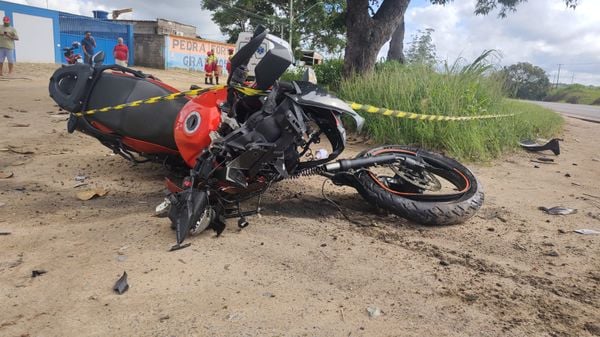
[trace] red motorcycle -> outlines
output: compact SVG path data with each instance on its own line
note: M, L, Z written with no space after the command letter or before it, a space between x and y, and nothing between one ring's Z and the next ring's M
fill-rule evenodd
M115 65L95 67L80 65L58 69L50 79L50 96L64 109L71 112L67 131L78 130L96 138L111 150L136 163L147 161L160 162L175 170L184 169L186 175L180 186L168 181L167 185L171 193L156 210L167 212L176 233L177 243L172 249L179 249L186 236L211 228L219 234L225 229L225 219L236 217L240 228L248 226L246 217L261 210L242 211L240 203L261 196L276 181L310 175L320 175L331 179L335 184L352 186L370 203L421 224L440 225L460 223L471 217L481 206L484 198L481 186L471 171L453 159L417 148L394 145L381 146L364 151L354 158L336 160L346 146L346 133L341 117L345 115L354 120L359 132L365 120L346 103L308 81L283 82L278 80L293 61L291 50L286 42L259 29L248 43L235 54L231 61L233 70L224 86L208 88L195 97L189 97L155 78L137 71ZM255 69L255 82L250 85L246 83L247 63L265 39L273 45ZM135 101L150 98L145 105ZM318 144L326 149L313 149Z

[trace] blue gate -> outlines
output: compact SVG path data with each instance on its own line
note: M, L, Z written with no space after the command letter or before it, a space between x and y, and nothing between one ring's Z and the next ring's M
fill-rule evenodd
M129 56L128 65L133 65L134 56L133 25L120 23L112 21L97 19L61 12L59 14L60 38L61 48L69 47L75 41L81 42L86 31L90 31L96 42L96 52L100 51L104 51L106 56L103 64L114 64L113 49L117 42L117 40L120 36L129 49ZM83 52L80 48L77 52L83 56ZM64 56L62 61L64 62Z

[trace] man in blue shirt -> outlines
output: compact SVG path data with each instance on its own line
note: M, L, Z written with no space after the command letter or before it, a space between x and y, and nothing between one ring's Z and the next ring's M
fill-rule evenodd
M92 57L94 54L94 48L96 48L96 42L94 38L92 36L90 31L86 31L84 39L81 42L82 48L85 55L84 58L86 63L91 65Z

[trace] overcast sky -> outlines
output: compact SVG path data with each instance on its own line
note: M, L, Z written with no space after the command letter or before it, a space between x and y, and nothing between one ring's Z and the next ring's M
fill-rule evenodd
M600 0L580 0L580 6L575 10L565 8L564 0L531 0L519 6L517 13L510 13L506 19L498 19L495 12L485 17L473 15L475 0L457 0L448 6L434 6L427 0L412 0L406 15L407 29L405 43L411 42L411 36L419 29L434 28L433 41L437 48L438 57L453 62L458 56L471 60L487 49L496 49L501 52L502 58L498 64L508 65L518 62L529 62L539 66L546 70L551 80L555 80L559 64L563 64L560 75L560 82L571 83L572 78L577 83L600 85ZM199 35L216 40L224 39L217 26L211 22L210 13L200 9L200 0L178 0L174 1L152 0L121 1L117 0L89 0L85 1L63 0L8 0L13 2L48 8L84 15L92 15L91 11L96 9L111 10L126 7L134 7L134 13L123 15L127 19L149 19L164 18L195 25ZM387 44L380 53L382 57L387 54Z

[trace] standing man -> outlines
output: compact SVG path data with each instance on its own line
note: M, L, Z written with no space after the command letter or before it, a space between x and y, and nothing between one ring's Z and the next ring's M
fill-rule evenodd
M93 54L94 56L94 48L96 48L96 42L94 38L92 36L90 31L86 31L84 39L81 42L82 48L86 57L84 59L86 64L90 64L91 66L92 58Z
M10 19L8 16L4 16L3 21L3 25L0 29L0 76L3 76L3 65L5 57L8 61L8 76L11 76L13 74L15 59L14 48L15 50L15 45L14 41L19 40L16 30L10 26Z
M129 53L127 45L123 44L123 40L120 36L118 39L118 44L114 47L113 51L113 55L115 59L115 63L120 66L127 67L128 66L127 62L128 62Z

